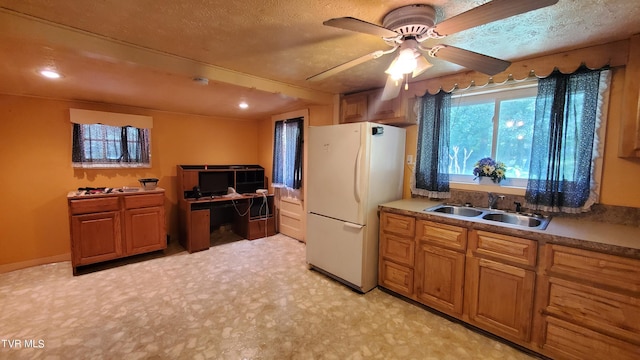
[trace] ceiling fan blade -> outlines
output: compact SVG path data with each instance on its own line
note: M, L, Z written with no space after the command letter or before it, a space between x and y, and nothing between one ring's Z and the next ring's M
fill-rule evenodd
M417 61L417 65L412 74L412 78L414 78L420 75L433 66L424 56L421 55L416 58Z
M334 27L377 36L385 38L394 38L401 35L397 33L384 27L351 17L343 17L341 18L334 18L323 22L323 25L330 26Z
M494 0L452 17L441 22L435 25L434 29L437 34L444 36L495 21L541 8L556 4L559 0Z
M343 71L363 63L370 60L375 59L385 54L385 52L381 50L373 52L334 67L312 76L305 80L312 81L319 81Z
M435 50L433 56L465 67L489 75L495 75L505 70L510 66L510 62L474 52L467 50L447 45L438 45L433 49Z
M390 100L396 98L399 94L402 84L402 80L395 80L390 76L388 76L386 83L381 96L381 101Z

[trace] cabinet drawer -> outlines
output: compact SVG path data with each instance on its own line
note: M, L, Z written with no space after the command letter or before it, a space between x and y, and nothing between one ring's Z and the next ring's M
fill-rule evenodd
M119 207L118 197L107 197L103 198L93 198L74 200L69 200L69 206L71 214L82 214L102 212L113 211L117 211Z
M549 290L548 305L545 310L546 313L582 326L640 345L640 300L635 298L559 279L551 278L549 282Z
M581 282L600 285L608 288L612 287L626 291L630 291L637 295L640 294L640 261L586 250L572 248L556 245L547 245L545 249L546 265L546 272L551 275L561 277L569 277Z
M147 207L160 206L164 205L164 195L160 193L160 194L135 195L124 196L124 203L125 209L130 209Z
M465 251L467 247L467 229L461 227L436 223L424 220L420 220L418 223L417 235L417 239L420 240L454 250Z
M544 325L544 341L542 345L545 354L551 354L554 358L582 360L583 359L630 360L640 358L640 347L599 333L558 319L553 317L546 317Z
M408 266L413 267L414 265L414 260L415 244L412 238L399 237L391 234L382 233L380 238L381 248L381 254L383 258Z
M537 241L482 231L471 231L469 239L470 241L469 249L474 255L482 257L487 257L504 260L513 263L522 265L535 266L537 255Z
M405 216L383 212L381 213L380 228L385 232L409 237L413 237L415 233L415 218L409 216Z
M411 268L386 260L382 260L380 263L379 284L384 287L403 295L408 296L412 296L414 285L414 272Z

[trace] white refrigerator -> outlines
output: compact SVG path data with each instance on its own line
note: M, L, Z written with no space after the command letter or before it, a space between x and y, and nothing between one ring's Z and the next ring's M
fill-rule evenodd
M364 122L327 126L309 127L308 144L307 211L306 259L309 266L363 293L376 287L378 270L378 235L379 228L378 205L402 198L405 142L406 132L401 128L373 123Z

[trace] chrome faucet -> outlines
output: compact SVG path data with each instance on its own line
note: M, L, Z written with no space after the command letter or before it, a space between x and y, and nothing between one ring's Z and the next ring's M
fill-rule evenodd
M490 192L489 194L488 192L488 208L491 209L496 209L496 204L499 199L504 199L504 196L502 195L498 195Z

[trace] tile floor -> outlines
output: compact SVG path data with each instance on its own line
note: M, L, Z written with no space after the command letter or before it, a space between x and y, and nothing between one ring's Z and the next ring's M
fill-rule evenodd
M526 354L392 296L378 289L362 295L306 267L304 245L281 234L253 241L240 240L215 246L206 251L189 254L173 244L163 257L108 268L73 277L70 262L39 266L0 275L0 359L457 359L534 359Z

